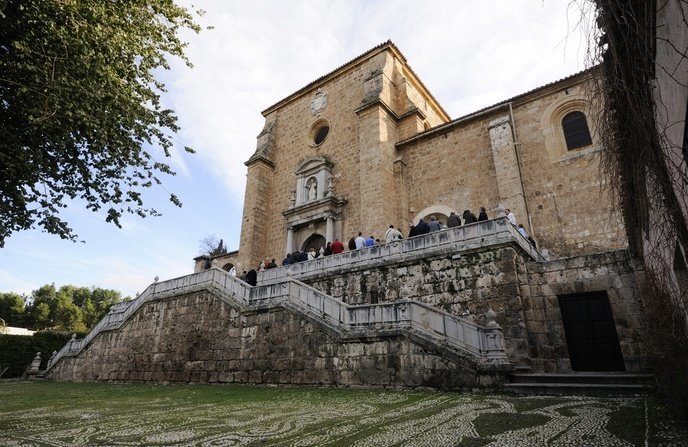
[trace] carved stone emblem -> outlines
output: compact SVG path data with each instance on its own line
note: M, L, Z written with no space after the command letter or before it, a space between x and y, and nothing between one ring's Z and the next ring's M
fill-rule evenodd
M316 115L322 112L326 108L327 104L327 94L319 89L316 93L312 100L311 105L311 110L313 115Z

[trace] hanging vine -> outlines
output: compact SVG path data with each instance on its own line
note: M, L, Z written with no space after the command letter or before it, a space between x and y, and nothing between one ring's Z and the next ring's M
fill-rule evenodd
M688 315L685 295L688 285L676 272L676 263L684 265L688 248L688 220L684 213L688 208L688 167L683 140L676 141L676 125L685 126L684 116L670 121L672 102L678 100L662 90L662 82L686 89L681 76L685 72L688 49L681 46L688 29L688 0L579 0L569 3L580 8L582 21L589 34L588 64L599 67L599 74L592 84L590 97L600 102L592 109L600 111L593 118L604 146L602 170L613 195L622 208L631 254L644 261L645 277L641 291L650 337L658 362L654 366L664 368L667 389L679 392L682 408L688 415L688 387L686 355L688 351ZM666 17L669 7L680 26L676 29L657 23L657 17ZM665 52L661 60L657 56L658 46ZM672 66L666 66L664 61L671 61Z

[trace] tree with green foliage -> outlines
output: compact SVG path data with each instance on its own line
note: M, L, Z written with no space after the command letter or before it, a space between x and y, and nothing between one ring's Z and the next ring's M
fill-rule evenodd
M106 210L106 221L119 226L122 214L136 214L142 217L159 215L155 209L144 206L141 192L155 184L161 184L160 174L175 174L165 160L173 146L172 134L179 130L174 112L163 107L160 96L166 86L155 76L160 69L169 69L168 56L178 57L191 66L184 53L185 44L178 35L182 29L200 30L191 12L169 0L0 0L0 217L0 248L13 232L37 227L66 239L77 240L77 234L61 216L60 211L76 201L92 211ZM172 193L169 198L177 207L182 204Z
M0 293L0 316L8 326L20 326L24 324L25 318L24 310L25 306L25 301L23 297L16 293L11 292L9 293Z
M15 293L0 293L0 317L10 326L28 327L39 330L50 329L74 332L85 332L89 330L101 319L106 315L113 304L123 301L120 292L114 290L98 288L77 287L70 285L61 286L58 290L53 283L33 291L30 296L24 297Z

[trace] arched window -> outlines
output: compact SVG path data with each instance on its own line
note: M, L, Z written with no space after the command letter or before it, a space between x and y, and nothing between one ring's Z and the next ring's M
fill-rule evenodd
M562 120L562 127L566 143L567 149L572 150L591 145L592 141L586 118L584 113L579 111L574 111L565 115Z

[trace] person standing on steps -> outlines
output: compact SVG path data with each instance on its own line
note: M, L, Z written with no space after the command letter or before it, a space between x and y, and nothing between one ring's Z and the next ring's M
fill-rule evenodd
M366 247L366 240L363 236L363 232L359 232L358 237L356 237L355 242L355 248L357 249L361 249Z
M467 209L463 213L464 224L469 224L477 222L477 218L476 217L471 211Z
M396 229L391 224L385 234L385 243L389 243L398 240L402 239L403 237L400 231Z
M332 244L332 254L338 254L343 252L344 251L344 247L342 243L336 237L334 241Z
M421 218L420 219L418 223L415 227L416 231L416 235L421 235L426 234L430 232L430 229L427 223Z
M517 225L516 220L516 218L513 212L512 213L510 209L505 209L506 216L510 223L514 226L516 226Z
M447 219L447 227L450 228L456 227L461 225L461 221L458 215L457 215L452 211Z
M257 285L257 273L255 269L250 269L246 275L246 282L250 285L254 287Z
M485 207L480 207L480 213L479 211L478 221L484 221L488 220L488 218Z
M441 230L441 226L440 222L437 221L436 216L432 215L429 222L428 221L429 232L434 232L439 231Z
M348 249L351 251L356 250L357 247L356 242L354 237L351 237L348 243Z

